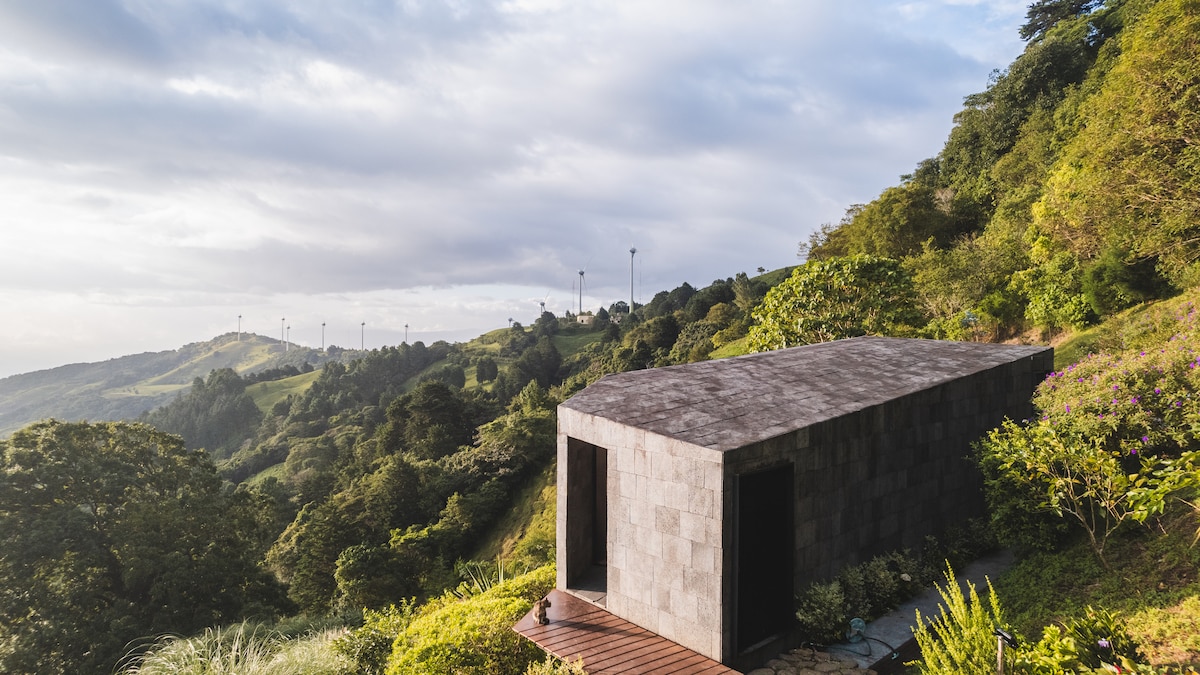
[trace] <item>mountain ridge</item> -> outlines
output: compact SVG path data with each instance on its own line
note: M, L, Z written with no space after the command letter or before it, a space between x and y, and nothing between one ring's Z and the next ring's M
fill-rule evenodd
M231 332L203 341L190 343L173 350L126 355L102 361L71 364L0 378L0 436L5 436L33 421L52 417L64 420L112 420L131 419L168 402L189 388L197 377L203 378L215 369L230 368L242 375L282 366L318 365L327 361L358 355L358 351L331 347L324 352L295 344L286 346L277 339L250 333Z

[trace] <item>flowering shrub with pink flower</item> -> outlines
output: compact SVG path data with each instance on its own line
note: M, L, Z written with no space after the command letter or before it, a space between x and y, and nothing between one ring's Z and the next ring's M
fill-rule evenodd
M1103 439L1107 448L1131 454L1175 454L1196 446L1200 437L1200 331L1194 309L1190 307L1177 317L1178 331L1160 345L1117 353L1092 354L1061 371L1051 373L1038 389L1033 401L1045 420L1055 426L1068 428L1092 438Z
M981 462L989 487L989 500L1002 511L1026 509L1054 512L1084 527L1102 561L1105 538L1127 521L1143 522L1160 513L1177 498L1186 497L1200 485L1200 362L1200 327L1190 302L1176 317L1176 331L1169 339L1150 346L1113 353L1093 354L1047 377L1034 396L1038 419L1006 423L980 442ZM1015 506L1013 500L1034 501Z

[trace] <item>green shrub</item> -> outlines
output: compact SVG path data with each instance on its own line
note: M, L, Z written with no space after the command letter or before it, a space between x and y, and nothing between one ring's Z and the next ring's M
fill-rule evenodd
M937 587L944 604L938 606L942 613L927 623L917 609L915 637L923 658L910 664L924 675L960 675L968 673L989 673L995 671L997 642L994 632L996 628L1004 626L1001 608L989 580L987 605L981 601L973 584L967 581L965 596L951 568L947 567L945 574L947 585Z
M408 599L379 611L365 610L363 625L334 641L332 648L353 662L356 667L356 672L366 675L381 675L396 638L412 621L415 616L415 600Z
M796 615L800 630L806 641L822 644L831 644L841 641L844 637L844 632L849 620L846 611L846 601L841 583L836 581L813 584L803 593L798 596Z
M555 581L555 568L551 565L499 584L481 593L462 600L450 594L432 603L397 636L385 673L389 675L423 675L427 673L455 673L461 675L521 675L532 662L540 659L542 651L510 628L532 607L534 602L552 589Z
M1083 616L1069 620L1061 627L1052 625L1045 628L1042 639L1031 647L1019 650L1014 654L1013 672L1031 675L1052 675L1080 673L1111 672L1107 667L1118 666L1121 672L1155 672L1148 667L1136 641L1130 636L1123 621L1114 613L1089 607L1085 608Z
M1161 515L1175 501L1193 496L1200 481L1196 466L1200 459L1200 380L1195 373L1200 364L1192 346L1198 334L1194 309L1188 305L1175 316L1174 333L1163 341L1113 354L1092 354L1060 371L1051 373L1035 392L1034 401L1040 418L1020 424L1008 420L979 443L980 460L996 525L1006 536L1021 535L1016 544L1045 538L1048 524L1043 514L1053 514L1084 529L1101 561L1108 537L1125 522L1144 523Z
M1112 664L1124 659L1136 662L1145 661L1138 644L1127 631L1123 620L1114 613L1089 606L1085 608L1084 616L1068 621L1066 625L1066 633L1073 637L1079 650L1079 658L1082 665L1092 668L1098 668L1105 664Z
M841 641L851 618L857 617L869 620L884 614L914 595L921 587L917 579L918 561L906 551L879 556L865 563L843 569L836 579L827 583L815 583L796 597L796 615L800 631L806 641L822 644L828 644Z

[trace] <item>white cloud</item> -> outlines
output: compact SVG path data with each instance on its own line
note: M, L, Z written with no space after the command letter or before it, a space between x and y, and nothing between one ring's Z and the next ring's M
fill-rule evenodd
M161 349L205 338L241 306L275 315L308 299L353 326L353 315L402 299L418 308L409 324L468 337L498 325L552 291L557 311L567 310L577 268L588 265L588 291L600 305L628 295L628 246L639 247L639 281L651 296L660 289L794 263L795 244L822 222L836 221L847 205L868 200L941 146L962 96L984 87L989 70L1007 65L1022 46L1015 36L1025 8L1018 2L805 3L755 2L411 2L370 5L316 2L94 2L78 13L65 0L22 0L0 7L0 221L7 245L0 251L0 292L11 298L9 317L45 332L14 340L11 347L29 355L30 340L62 347L25 362L0 348L0 374L75 360L86 351L77 335L106 336L110 356L142 348L147 325L161 332ZM200 297L205 311L170 310L195 305ZM207 316L203 322L162 317Z

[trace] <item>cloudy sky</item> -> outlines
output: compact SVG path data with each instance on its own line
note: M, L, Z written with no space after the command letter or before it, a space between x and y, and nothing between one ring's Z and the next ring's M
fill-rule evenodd
M529 324L543 301L556 314L577 308L578 269L585 269L584 310L629 297L630 247L636 246L634 292L639 303L686 280L697 286L744 271L796 264L796 244L821 223L837 221L848 205L869 200L940 148L965 95L985 88L990 70L1007 66L1023 47L1017 36L1027 0L685 0L515 0L503 3L462 0L6 0L0 4L0 301L0 376L175 347L238 329L278 337L288 324L292 341L318 347L324 321L327 344L374 347L401 342L407 322L410 341L464 340L514 320Z

